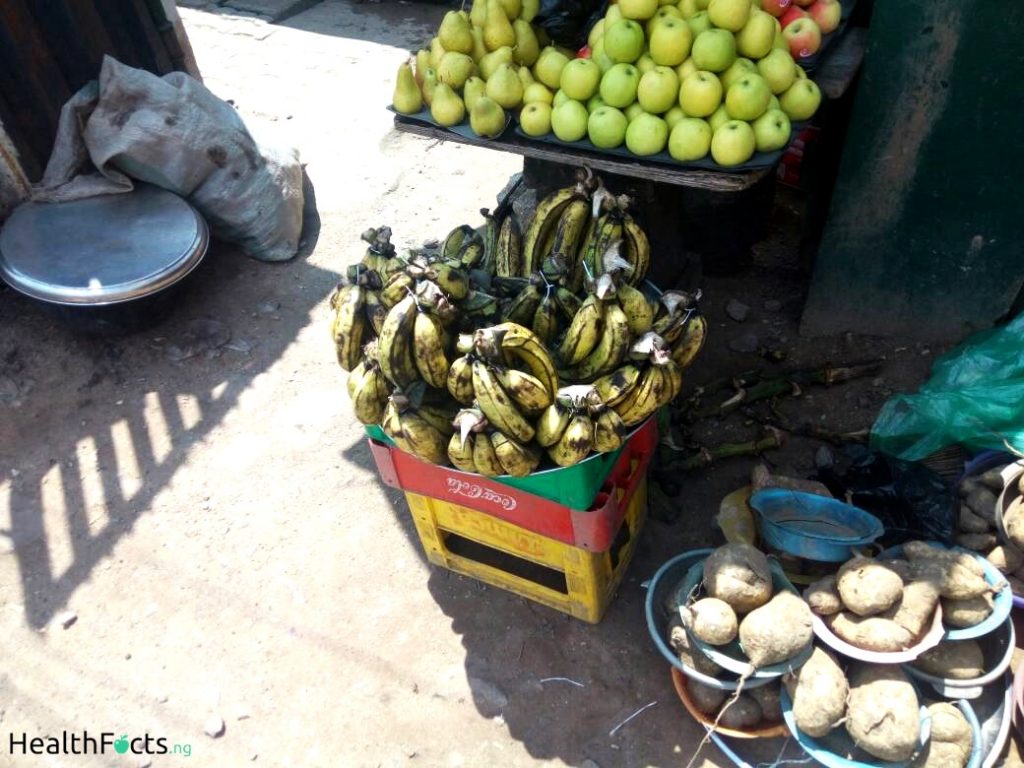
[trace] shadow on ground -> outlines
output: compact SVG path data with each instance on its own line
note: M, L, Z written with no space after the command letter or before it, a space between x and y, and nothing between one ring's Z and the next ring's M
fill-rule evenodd
M51 318L38 304L8 290L0 293L0 466L12 473L6 490L8 529L0 529L0 543L16 557L27 624L43 628L153 504L157 496L167 488L197 442L207 439L255 378L277 361L308 321L310 310L329 293L336 276L309 265L305 258L315 248L320 225L313 186L307 176L302 246L298 258L285 264L260 264L222 243L215 243L171 314L151 328L123 337L85 336Z

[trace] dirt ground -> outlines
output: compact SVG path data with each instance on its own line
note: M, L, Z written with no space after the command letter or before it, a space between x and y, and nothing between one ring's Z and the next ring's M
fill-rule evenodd
M300 147L311 184L302 252L290 264L261 264L217 243L174 315L152 329L122 339L80 336L10 291L0 291L0 551L0 732L31 737L83 731L162 737L180 753L152 756L152 766L590 766L685 766L703 734L683 710L644 624L642 585L662 562L681 551L719 541L710 521L722 496L745 483L752 461L736 458L682 478L674 523L652 518L643 533L635 560L604 621L595 627L426 564L401 494L382 486L346 397L327 333L326 299L341 270L362 253L357 234L372 224L390 223L400 243L413 244L473 221L522 164L518 157L396 134L384 109L401 52L423 41L444 11L440 6L326 1L278 25L214 8L182 10L207 86ZM774 228L749 271L702 281L713 335L688 380L693 385L755 367L807 366L884 356L882 373L832 389L811 389L781 407L792 420L842 431L866 428L889 393L918 385L939 349L898 340L847 336L807 341L796 334L806 280L792 266L801 197L788 193L778 195ZM128 755L12 757L3 743L0 765L100 768L151 764ZM820 443L796 437L769 457L778 471L807 476ZM738 416L704 424L694 433L708 443L750 439L760 427ZM730 350L729 343L746 334L788 356L783 364ZM751 307L744 323L728 318L723 308L734 297ZM694 765L727 765L716 748L706 747ZM218 739L205 734L220 717L226 728ZM612 733L628 716L653 701L654 705Z

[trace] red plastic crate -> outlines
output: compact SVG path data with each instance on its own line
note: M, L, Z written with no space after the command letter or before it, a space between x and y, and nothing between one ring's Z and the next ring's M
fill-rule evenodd
M392 487L471 508L550 538L593 552L604 552L611 546L639 484L645 476L657 443L657 423L652 419L633 434L589 510L577 510L475 474L427 463L397 448L369 439L368 443L383 482Z

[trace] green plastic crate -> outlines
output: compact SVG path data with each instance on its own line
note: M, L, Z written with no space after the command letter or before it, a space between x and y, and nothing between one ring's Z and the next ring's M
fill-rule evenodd
M489 479L564 505L572 509L583 510L590 508L599 491L634 433L644 426L640 425L630 436L624 445L614 452L593 455L576 465L564 468L558 467L533 473L526 477L499 476ZM366 434L372 439L391 445L395 444L378 425L365 425Z

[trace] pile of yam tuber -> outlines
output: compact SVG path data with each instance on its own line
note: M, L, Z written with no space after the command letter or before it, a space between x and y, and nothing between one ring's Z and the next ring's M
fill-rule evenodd
M1005 489L1007 504L1003 514L1004 538L997 526L996 509L1000 494L1004 492L1003 465L974 476L969 476L962 480L958 489L960 501L955 542L959 545L983 554L1007 579L1014 593L1024 596L1024 472Z

